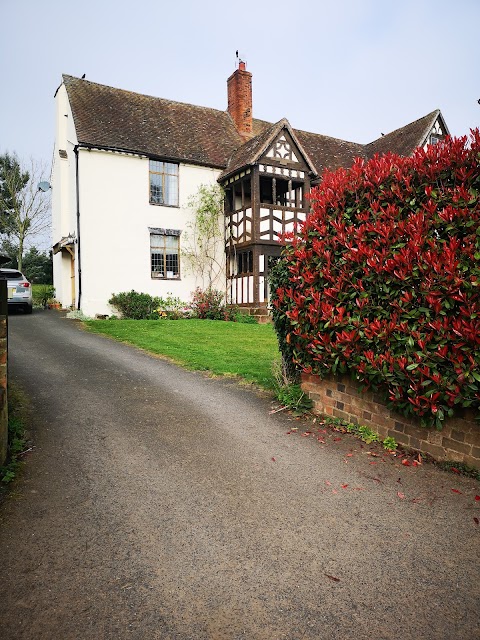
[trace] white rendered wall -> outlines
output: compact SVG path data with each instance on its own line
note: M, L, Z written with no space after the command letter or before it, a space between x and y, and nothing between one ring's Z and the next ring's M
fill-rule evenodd
M77 142L73 119L65 87L62 85L58 90L56 97L56 130L52 167L51 181L52 191L52 233L53 245L65 237L76 234L76 197L75 174L75 157L74 148ZM69 256L59 253L53 256L54 285L57 299L66 307L72 304L71 269ZM67 155L66 159L61 158L59 154L60 149L66 151Z
M180 230L184 232L193 213L187 207L188 198L196 193L200 184L214 184L220 172L213 169L181 164L179 170L179 208L149 204L149 159L104 151L90 151L79 148L80 224L82 281L81 307L85 315L110 314L116 311L107 304L112 294L132 290L148 293L155 296L165 296L169 293L186 301L190 300L191 293L198 284L181 259L180 280L151 279L149 227ZM222 273L214 286L224 290L226 275ZM184 233L180 237L180 248L184 241ZM219 249L223 253L223 240Z

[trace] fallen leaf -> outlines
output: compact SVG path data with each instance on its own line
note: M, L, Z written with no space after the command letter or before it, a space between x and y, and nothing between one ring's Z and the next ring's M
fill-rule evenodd
M347 484L343 484L342 483L341 488L345 489L346 488L350 485Z
M325 576L331 580L337 582L341 581L340 580L339 578L325 573Z
M326 441L323 439L319 437L317 439L320 443L325 444L326 444Z
M352 453L348 453L347 455L346 453L346 457L353 457L353 454Z
M379 457L379 454L376 453L372 451L370 451L366 453L368 454L366 455L371 455L373 457Z
M460 472L457 468L453 467L451 467L450 470L455 473L458 474L460 474Z
M331 486L331 482L327 480L326 479L325 483L327 486Z
M270 459L274 462L277 460L275 459L277 458L273 457Z
M480 501L480 495L476 495L475 498L476 501Z
M453 489L454 488L450 489L453 490L451 491L458 494L462 494L462 492L457 489Z
M479 519L476 517L473 518L473 519L476 525L479 525Z
M372 461L368 464L372 465L376 465L378 463L376 461Z
M399 477L397 481L397 483L400 483L401 485L402 481L400 477Z
M333 489L332 492L333 494L337 494L339 492L335 489Z
M334 438L334 442L337 442L342 440L342 438L336 437L338 438Z
M402 465L406 466L410 466L410 462L406 459L403 459L402 461Z
M404 499L405 498L405 494L401 492L397 492L397 496L401 499Z

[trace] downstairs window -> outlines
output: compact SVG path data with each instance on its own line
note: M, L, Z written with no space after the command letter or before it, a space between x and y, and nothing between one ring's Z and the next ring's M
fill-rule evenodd
M157 279L180 279L180 232L169 230L155 230L155 232L151 231L150 236L151 270L151 277Z

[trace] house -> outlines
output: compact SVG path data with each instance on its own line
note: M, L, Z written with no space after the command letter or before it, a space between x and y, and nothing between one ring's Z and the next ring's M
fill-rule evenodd
M224 220L225 239L218 247L218 255L226 267L213 284L226 292L228 301L260 314L265 313L268 302L268 271L281 252L279 237L305 220L309 210L305 196L326 168L348 167L358 155L366 159L389 150L407 156L417 147L436 143L449 133L439 110L365 145L294 129L285 118L274 124L252 117L252 76L242 61L227 81L228 109L221 111L134 93L65 75L56 93L56 135L52 173L52 200L54 248L54 287L63 306L82 309L88 315L112 313L108 301L112 294L133 289L164 297L169 293L187 301L195 287L204 284L189 270L182 254L193 218L188 202L201 185L221 184L225 192Z

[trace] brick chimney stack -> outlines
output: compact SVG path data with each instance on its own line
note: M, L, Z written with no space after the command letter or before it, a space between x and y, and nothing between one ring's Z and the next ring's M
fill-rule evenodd
M246 139L252 137L252 74L246 71L246 63L240 60L238 69L227 79L228 95L228 110L240 135Z

